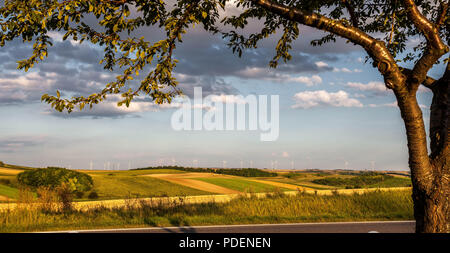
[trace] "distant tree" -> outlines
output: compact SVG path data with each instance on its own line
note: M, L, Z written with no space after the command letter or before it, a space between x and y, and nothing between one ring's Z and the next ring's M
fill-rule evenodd
M19 184L30 186L35 188L42 187L48 187L51 189L56 189L64 184L64 190L69 189L72 193L85 192L91 190L93 186L93 181L91 177L87 174L81 172L70 170L63 168L51 167L43 168L25 171L18 174L17 177Z
M275 48L276 54L269 66L276 67L280 59L287 62L290 58L291 43L299 37L298 25L302 24L326 32L326 36L311 43L318 46L341 37L366 51L368 58L383 76L386 87L395 94L406 130L410 167L413 185L414 212L417 232L450 232L450 222L449 115L449 89L450 67L448 63L443 77L437 80L427 76L428 71L447 53L450 28L447 0L422 0L325 0L321 1L299 0L236 0L237 6L243 10L239 16L219 17L219 11L225 8L227 0L186 0L170 1L173 6L166 1L132 0L28 0L6 0L0 11L0 45L19 37L24 41L33 43L33 56L18 62L18 68L27 70L47 56L47 48L52 45L48 35L49 31L65 31L64 38L80 42L89 41L104 48L104 58L101 63L108 71L120 66L124 72L98 93L84 97L62 98L58 90L55 96L43 95L41 99L59 111L66 110L70 112L78 105L81 109L86 105L92 106L104 100L108 94L122 94L123 100L117 104L129 106L132 99L140 94L148 95L157 103L171 102L172 98L181 93L172 74L176 63L173 53L188 27L194 24L201 24L206 31L222 34L230 47L240 56L246 48L257 48L258 42L278 32L282 32L282 36ZM430 121L431 153L428 153L424 121L416 96L420 84L433 92ZM166 32L166 38L152 44L141 38L130 37L129 32L144 26L158 26ZM260 32L244 36L235 31L223 32L218 24L224 24L236 28L246 28L250 19L261 19L264 24ZM124 90L127 83L139 74L144 67L150 64L154 67L143 79L137 88ZM406 52L406 42L414 37L422 39L420 44L401 58L400 54ZM87 25L84 21L88 13L99 21L99 29ZM411 60L414 66L410 69L402 67L398 64Z

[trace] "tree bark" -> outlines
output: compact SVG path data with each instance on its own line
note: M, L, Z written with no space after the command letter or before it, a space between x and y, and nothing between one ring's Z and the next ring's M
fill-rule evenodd
M433 94L430 117L430 155L427 154L426 135L421 111L417 103L415 92L409 93L395 92L405 125L408 141L409 163L411 174L413 189L414 215L416 222L416 233L450 233L450 172L449 135L449 121L450 117L449 96L450 93L449 80L450 73L448 65L445 75L434 84L432 88Z

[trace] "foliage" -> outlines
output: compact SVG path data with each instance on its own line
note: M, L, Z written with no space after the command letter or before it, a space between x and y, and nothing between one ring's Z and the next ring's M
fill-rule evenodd
M99 197L98 193L95 191L91 191L88 196L89 199L98 199Z
M10 179L0 178L0 184L6 185L10 185L11 184L11 180Z
M190 167L172 166L160 166L158 167L152 167L133 169L134 170L146 170L163 169L178 170L190 172L214 173L219 174L223 174L239 176L248 177L276 177L278 173L274 173L265 171L258 169L253 168L233 169L229 169L207 168L194 168Z
M30 186L36 188L43 186L47 186L55 189L60 186L64 184L64 187L68 189L72 192L82 192L89 191L93 186L93 181L91 176L81 172L70 170L63 168L53 167L49 167L45 169L38 169L21 172L17 176L18 181L20 184Z
M337 35L358 43L346 36L350 34L337 32L337 25L351 29L356 28L384 43L389 53L394 57L405 52L408 39L417 37L422 31L412 24L407 11L410 7L396 0L374 1L356 0L350 1L330 0L324 1L288 0L268 1L242 0L234 1L241 12L238 16L219 16L230 6L231 0L181 0L175 1L115 0L73 0L69 1L45 0L7 0L0 9L0 47L17 38L33 44L33 53L29 58L18 61L18 68L26 71L41 61L48 57L48 47L53 46L48 32L59 31L64 33L63 40L70 39L80 43L87 42L104 48L104 56L100 62L106 70L112 70L118 68L122 71L113 82L108 83L103 90L93 94L69 98L56 91L56 96L44 94L41 99L59 111L66 110L70 112L78 105L81 111L85 105L93 106L112 94L121 94L122 100L117 104L128 106L133 99L141 94L148 95L157 103L171 102L173 97L182 93L177 87L178 83L172 74L177 62L173 57L177 44L182 42L183 35L187 32L189 27L199 24L208 32L221 34L230 48L240 56L247 49L256 48L261 41L277 33L283 32L275 48L275 56L270 62L270 67L276 67L279 60L287 61L292 58L289 52L292 43L300 36L298 20L294 21L291 14L287 15L278 13L271 8L273 3L280 4L308 15L313 13L331 20L332 26L315 27L327 31L323 38L314 40L310 43L316 46L335 41ZM449 41L450 19L445 13L445 5L436 0L430 1L415 1L423 15L437 24L437 30L443 41ZM143 37L137 38L131 35L136 30L145 26L153 26L165 31L165 38L152 43ZM261 31L245 36L237 32L247 27L253 19L262 20L263 24ZM398 60L410 60L420 57L427 44L423 39L414 50ZM136 87L129 82L137 77L146 67L149 71ZM88 16L99 22L91 26L87 24ZM319 26L318 22L306 25ZM269 7L263 3L269 3Z

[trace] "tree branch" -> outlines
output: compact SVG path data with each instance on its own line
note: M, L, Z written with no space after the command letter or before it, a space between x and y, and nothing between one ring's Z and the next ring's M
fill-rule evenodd
M436 25L436 27L439 31L440 26L442 25L447 14L448 8L449 3L447 2L441 2L440 8L440 12L438 17L437 18L435 23Z
M344 5L349 13L351 21L352 21L352 25L357 28L359 27L358 24L358 18L355 12L353 7L350 3L349 0L341 0L341 1Z
M420 84L424 82L427 76L427 73L440 57L450 50L449 49L448 46L444 44L441 38L440 39L438 28L424 16L421 14L413 0L403 0L409 19L411 19L414 24L418 29L425 37L427 41L427 47L421 58L417 62L412 70L412 74L409 82L411 86L409 87L411 91L415 92Z
M385 83L388 88L404 88L405 77L401 72L394 59L383 42L376 39L370 36L356 27L346 25L340 22L312 12L309 12L277 3L270 0L249 0L255 5L273 13L275 13L289 20L298 22L302 24L332 33L349 40L355 44L362 46L375 62L380 72L385 77Z
M448 50L447 46L443 43L439 35L438 31L433 23L429 21L426 17L421 14L413 0L403 0L406 9L409 17L417 28L422 32L430 46L434 47L435 49L444 51Z
M438 81L433 78L428 76L427 75L425 79L422 83L424 86L430 89L432 89L435 84ZM413 72L413 70L406 68L401 68L402 74L403 72L406 76L410 76Z

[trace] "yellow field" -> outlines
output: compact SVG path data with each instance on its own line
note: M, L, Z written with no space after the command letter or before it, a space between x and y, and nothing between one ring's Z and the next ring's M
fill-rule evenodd
M143 175L146 176L152 177L164 180L196 189L204 191L222 194L236 194L241 192L237 191L198 180L192 179L193 178L202 178L213 177L230 178L231 176L222 175L209 173L185 173L181 174L157 174Z
M20 173L24 171L22 170L10 169L2 167L0 167L0 174L15 175L19 174Z

